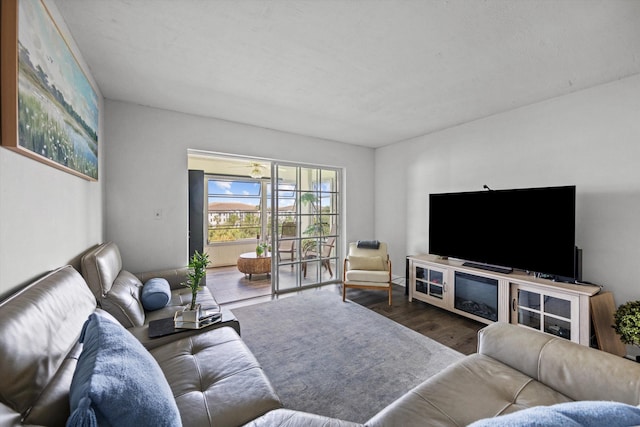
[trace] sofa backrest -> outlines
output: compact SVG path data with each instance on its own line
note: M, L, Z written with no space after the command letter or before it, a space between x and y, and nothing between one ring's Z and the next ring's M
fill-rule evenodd
M95 296L101 308L108 312L120 322L126 328L143 325L145 320L145 313L140 298L142 283L136 276L123 269L120 253L116 243L108 242L86 252L81 259L81 270L89 287Z
M91 249L81 257L81 270L91 290L98 300L109 292L115 280L122 268L121 256L118 248L116 244L112 242L108 242L102 244L95 248Z
M70 265L56 270L27 286L0 303L0 425L28 424L39 425L63 425L69 415L69 388L81 346L76 343L84 323L96 307L96 301L81 275Z
M484 354L520 371L574 400L611 400L634 405L640 404L640 364L624 358L544 333L507 323L495 323L479 331L478 339L478 353Z

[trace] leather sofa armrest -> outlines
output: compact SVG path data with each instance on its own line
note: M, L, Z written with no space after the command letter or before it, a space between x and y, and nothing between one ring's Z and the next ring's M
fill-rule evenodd
M541 382L575 400L587 400L591 401L606 400L621 402L635 406L640 404L640 385L638 381L640 377L640 365L634 361L600 350L580 345L562 338L554 338L541 352L539 374Z
M355 423L334 418L288 409L276 409L267 413L245 425L244 427L298 427L357 427L364 425Z
M183 266L182 268L170 269L138 273L134 273L139 279L143 284L148 280L152 278L163 278L167 280L172 290L177 289L183 288L185 287L181 284L186 282L187 278L188 268ZM205 277L203 285L206 285L206 277Z
M482 329L478 332L478 353L488 356L539 381L538 375L539 363L541 351L548 342L554 339L553 336L529 329L511 324L502 322L496 322Z
M478 333L478 353L488 356L523 373L574 400L613 400L633 405L640 405L640 386L638 382L629 379L640 378L640 364L624 358L541 332L510 324L497 322L484 328Z

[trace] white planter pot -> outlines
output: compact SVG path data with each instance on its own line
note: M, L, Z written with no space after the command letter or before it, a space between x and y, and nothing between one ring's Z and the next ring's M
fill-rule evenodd
M196 304L195 309L193 310L189 310L190 304L184 308L184 309L182 313L182 318L184 322L196 322L200 319L201 308L200 304Z

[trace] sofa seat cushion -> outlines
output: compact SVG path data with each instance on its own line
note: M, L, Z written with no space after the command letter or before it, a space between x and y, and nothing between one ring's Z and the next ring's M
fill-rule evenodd
M135 425L143 421L147 425L174 427L181 425L180 415L168 383L156 361L133 336L121 325L94 312L87 320L80 338L83 346L71 384L70 395L70 404L72 412L67 425L72 426L94 425L107 426Z
M342 420L314 414L298 411L286 409L278 409L269 412L262 416L245 425L245 427L357 427L363 425Z
M350 283L357 282L368 282L367 285L375 286L376 283L378 283L382 286L387 286L390 280L388 271L377 271L355 270L350 270L345 272L345 281Z
M170 385L185 426L242 425L270 411L281 407L280 401L258 362L234 330L228 326L217 329L204 331L202 333L177 340L151 350L151 354L158 362Z
M467 425L480 419L493 417L540 405L548 405L572 401L569 398L520 372L484 355L474 354L447 368L418 386L388 406L365 424L369 426L400 425L418 425L428 419L430 426L456 426ZM451 402L460 402L459 406Z

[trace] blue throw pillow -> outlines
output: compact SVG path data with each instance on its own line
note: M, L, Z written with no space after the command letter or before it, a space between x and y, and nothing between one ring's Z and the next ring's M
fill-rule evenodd
M141 294L141 302L145 310L150 311L161 309L167 305L171 298L171 293L170 286L167 280L162 278L151 278L143 286Z
M473 423L468 427L582 427L624 427L640 425L640 408L622 403L609 401L578 401L558 404L550 406L538 406L522 410L506 415L480 420Z
M70 391L70 400L71 414L67 422L67 427L86 426L181 426L181 418L170 387L158 363L134 336L121 326L94 312L85 323L80 339L84 344L72 380Z

